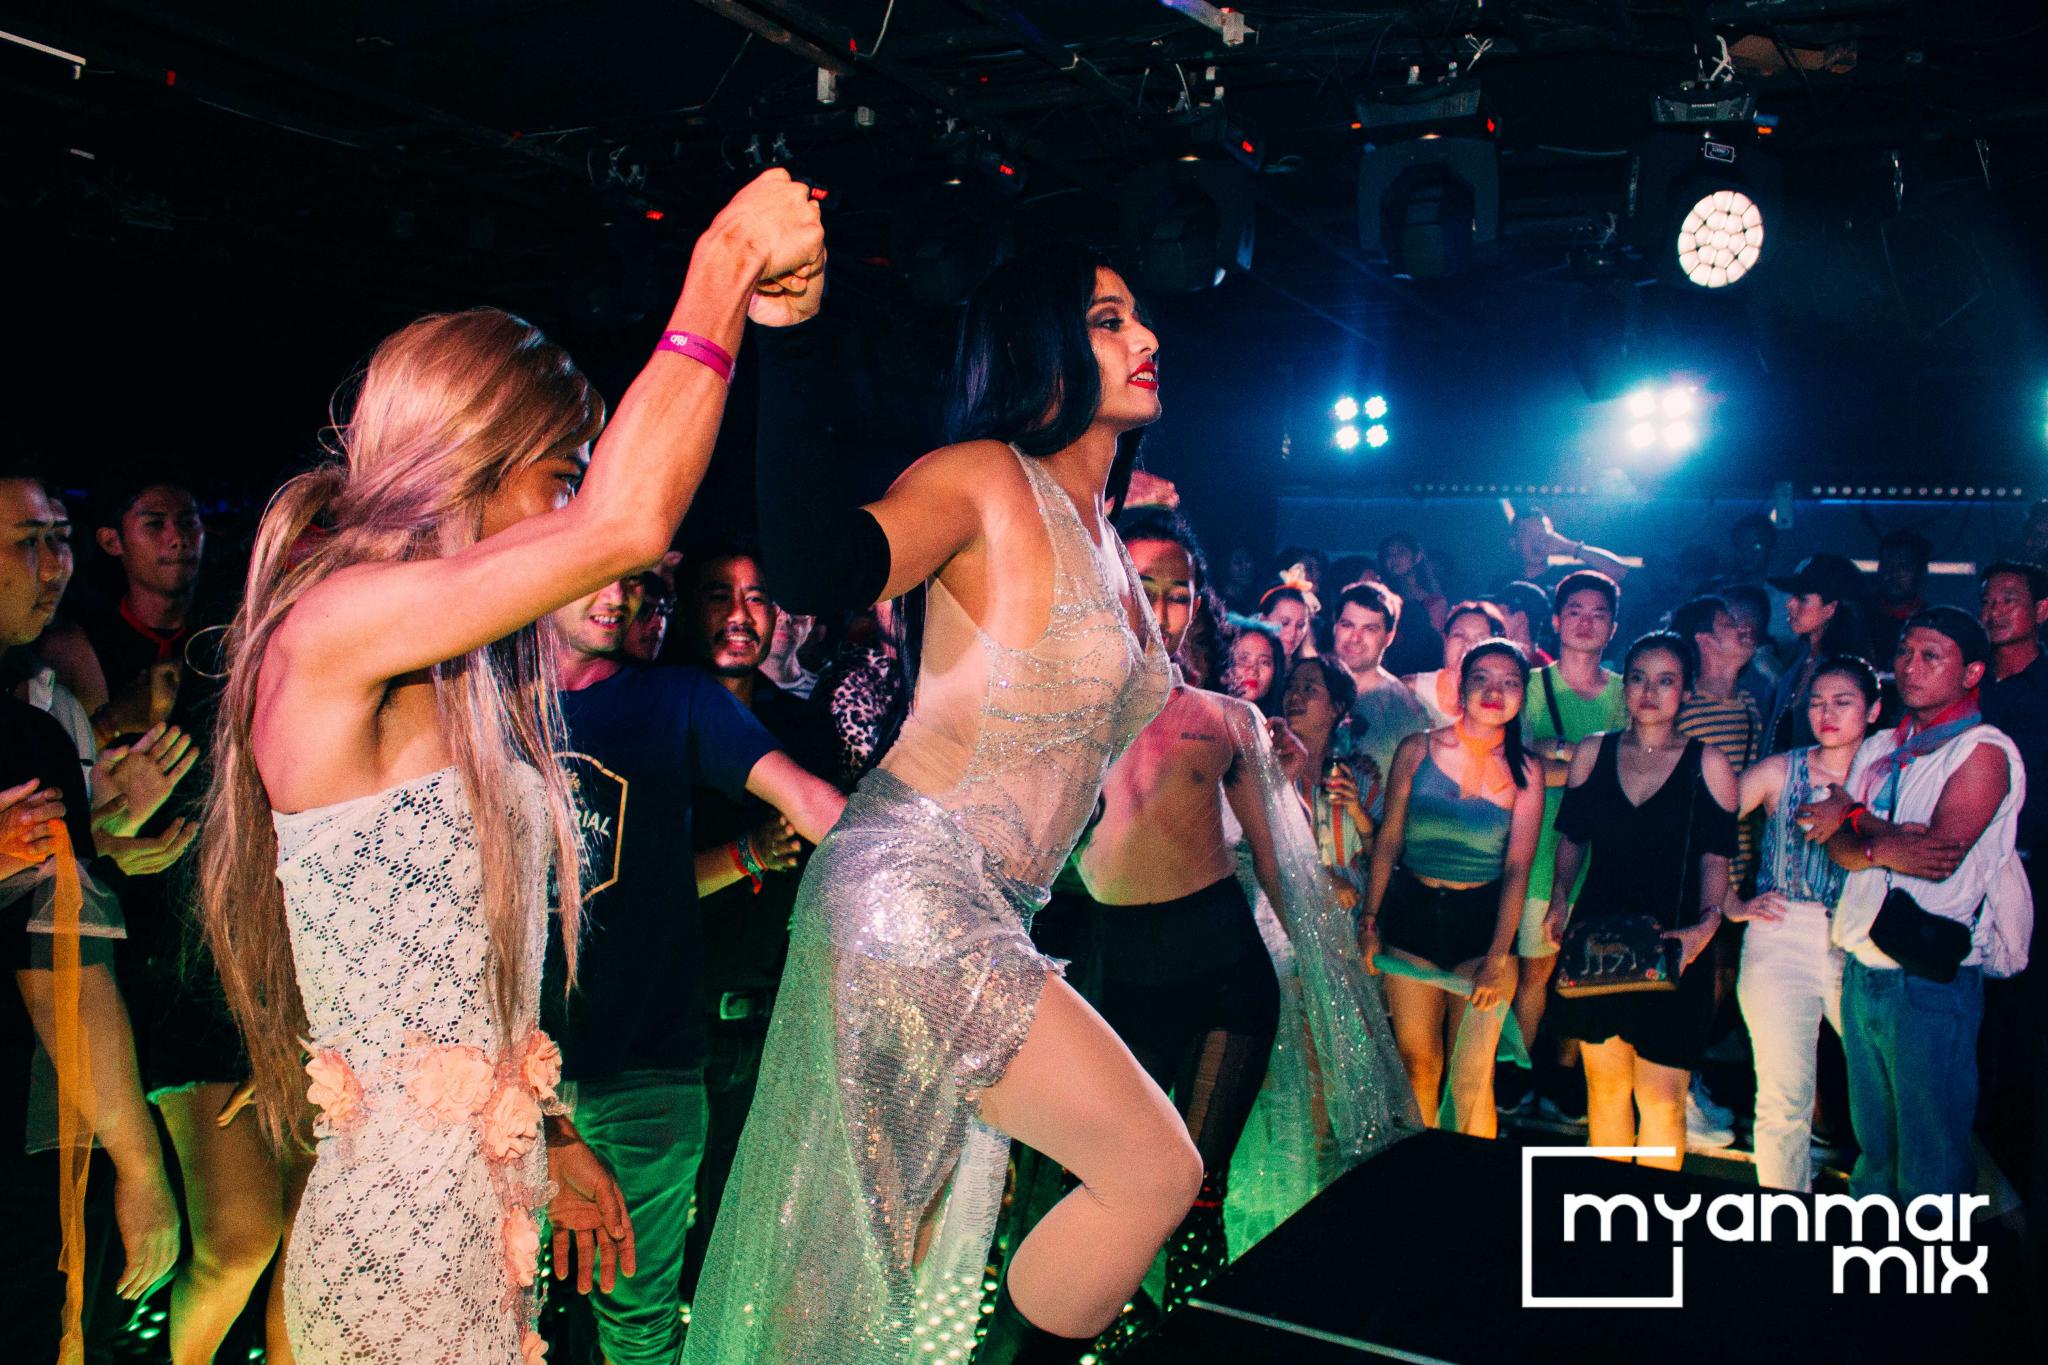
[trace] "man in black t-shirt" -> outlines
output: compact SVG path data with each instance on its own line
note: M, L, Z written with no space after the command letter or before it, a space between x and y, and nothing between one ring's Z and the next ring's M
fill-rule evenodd
M77 615L103 671L110 696L107 714L97 719L108 734L136 734L165 718L192 733L206 733L216 685L187 666L195 635L216 620L196 602L205 544L205 527L195 496L161 470L143 470L113 482L93 499L94 545L120 568L119 594L110 600L81 592Z
M38 1037L52 1038L56 1011L52 933L31 928L30 914L40 898L22 885L43 849L23 850L13 835L22 816L62 817L77 858L90 863L93 846L85 787L75 747L60 725L41 711L11 697L0 696L0 790L12 793L0 816L0 923L8 927L19 1005L0 1008L0 1206L16 1241L0 1271L0 1313L8 1324L10 1359L56 1359L65 1281L55 1270L60 1239L55 1195L58 1159L46 1151L28 1154L28 1076ZM117 1291L135 1299L171 1271L178 1255L179 1218L164 1169L161 1146L139 1086L131 1027L109 967L111 939L81 933L78 1016L93 1083L96 1137L115 1173L111 1202L87 1189L96 1204L112 1203L126 1258ZM87 1213L86 1315L90 1316L95 1267L108 1242L105 1220ZM45 790L61 797L54 807L34 801ZM19 791L33 780L38 792Z
M546 1025L562 1049L566 1091L578 1130L617 1175L635 1231L638 1274L592 1296L600 1342L611 1365L675 1365L681 1345L680 1284L694 1183L708 1125L704 1087L705 1023L698 1005L701 965L695 902L711 865L693 861L693 787L754 796L780 809L794 830L815 841L836 819L844 800L832 787L802 772L730 694L697 669L648 667L624 656L622 641L632 618L632 590L618 583L553 613L552 634L569 742L564 756L584 840L585 928L575 993L564 1001L558 936L551 936L551 980L545 988ZM794 861L793 839L781 851L740 848L724 861L742 868Z
M711 1106L711 1131L698 1181L699 1222L694 1230L684 1297L694 1293L694 1277L752 1099L775 993L787 952L788 924L800 878L793 874L768 877L757 885L729 870L718 888L700 877L705 968L700 1007L710 1042L705 1082ZM746 546L727 544L696 551L678 569L675 625L685 656L715 678L808 774L833 772L834 741L828 718L820 708L779 687L764 672L780 612L769 594L759 557ZM697 841L701 859L716 860L729 843L761 828L775 813L759 801L699 792Z

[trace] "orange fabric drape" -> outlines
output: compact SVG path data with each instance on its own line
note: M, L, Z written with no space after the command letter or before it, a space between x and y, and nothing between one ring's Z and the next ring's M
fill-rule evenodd
M1493 794L1513 782L1510 777L1506 783L1491 768L1491 758L1503 749L1505 737L1500 731L1490 736L1476 735L1469 730L1461 716L1454 724L1456 738L1465 758L1464 769L1459 778L1460 797L1464 799L1491 798Z
M53 972L54 1019L51 1050L57 1081L59 1159L59 1207L62 1236L59 1266L66 1278L60 1365L72 1365L83 1360L82 1316L85 1266L84 1200L96 1118L89 1057L80 1014L81 985L80 916L83 900L77 860L64 822L55 822Z

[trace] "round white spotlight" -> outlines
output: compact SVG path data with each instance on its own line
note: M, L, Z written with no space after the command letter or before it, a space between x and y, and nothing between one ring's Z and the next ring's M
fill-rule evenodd
M1690 282L1705 288L1721 288L1736 283L1757 265L1763 245L1764 229L1761 211L1755 202L1739 190L1721 189L1702 196L1686 215L1677 236L1676 247L1680 269Z
M1691 423L1682 420L1669 423L1662 429L1661 438L1666 448L1673 451L1681 451L1689 449L1697 443L1697 432Z
M1363 438L1369 447L1376 449L1384 447L1390 439L1390 433L1384 425L1375 424L1367 428Z
M1673 419L1683 417L1693 410L1695 402L1693 393L1685 387L1674 387L1667 390L1662 396L1660 403L1661 410L1664 416Z
M1628 399L1628 410L1631 416L1640 419L1650 418L1657 410L1657 397L1650 389L1641 389L1631 394Z
M1362 410L1366 418L1375 422L1380 421L1386 417L1389 405L1383 396L1375 395L1365 400Z
M1650 422L1644 421L1632 426L1626 436L1632 448L1640 450L1645 449L1655 442L1657 435L1656 429Z
M1339 399L1333 407L1333 416L1341 423L1347 423L1356 419L1360 410L1360 405L1354 398L1346 396Z
M1346 424L1338 428L1333 439L1338 449L1347 452L1356 449L1361 440L1361 433L1355 425Z

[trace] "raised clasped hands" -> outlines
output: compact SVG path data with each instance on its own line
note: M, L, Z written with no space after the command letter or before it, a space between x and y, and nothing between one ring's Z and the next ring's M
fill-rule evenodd
M750 320L767 327L788 327L807 320L820 312L824 296L825 254L821 245L819 257L813 262L777 277L760 281L749 301L748 312Z
M729 243L744 253L756 272L755 292L749 302L749 316L764 325L787 326L813 315L821 304L825 255L823 229L818 200L810 186L791 178L786 169L772 168L758 176L731 199L706 232L707 239Z

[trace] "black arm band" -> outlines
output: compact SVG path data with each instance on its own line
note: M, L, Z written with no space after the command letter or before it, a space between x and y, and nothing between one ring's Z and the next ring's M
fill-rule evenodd
M763 537L764 551L768 554L770 580L777 605L801 614L812 615L871 606L883 595L891 562L890 545L877 519L863 507L825 513L825 519L798 529L803 533L784 537Z
M868 607L878 600L887 584L891 558L886 533L846 484L846 461L835 450L832 395L838 370L828 355L830 338L819 318L784 329L750 327L760 355L756 471L759 532L771 590L778 604L801 615Z

